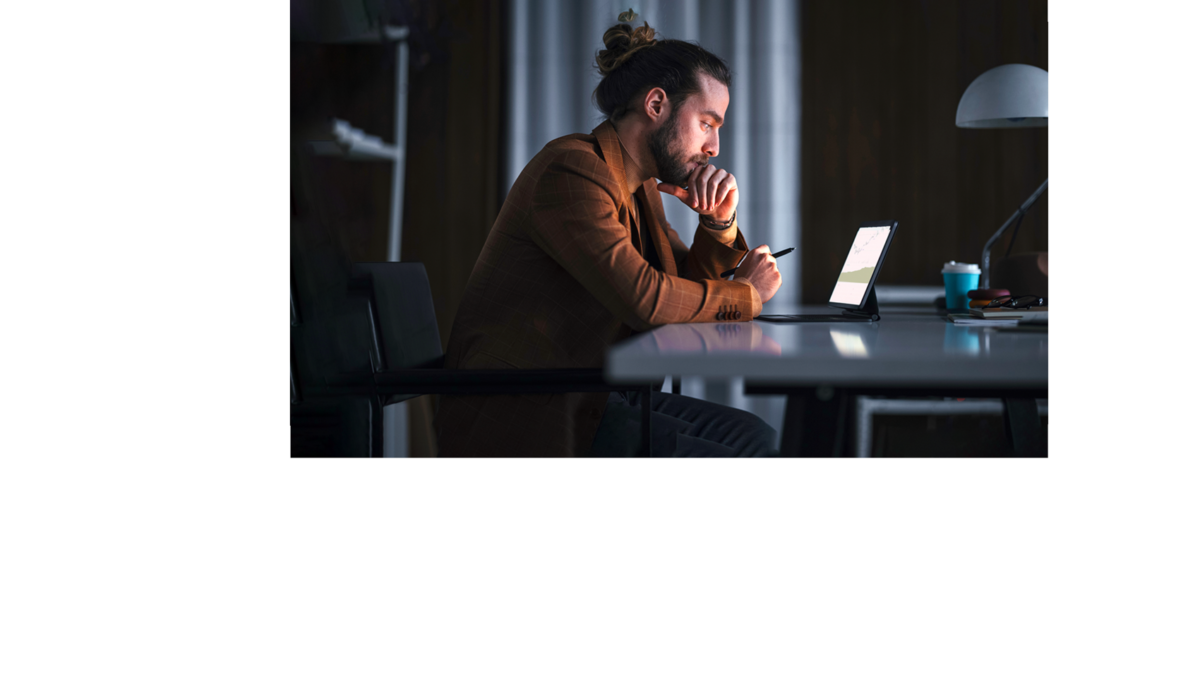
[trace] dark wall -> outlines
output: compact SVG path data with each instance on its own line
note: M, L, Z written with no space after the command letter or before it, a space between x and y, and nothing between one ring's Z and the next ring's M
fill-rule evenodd
M1020 62L1048 70L1046 0L972 0L963 2L902 0L807 0L802 7L802 206L803 302L826 303L859 221L893 218L902 223L877 281L882 284L939 285L941 264L951 259L979 263L984 242L1048 176L1048 129L972 130L953 125L959 97L976 76L995 66ZM1011 251L1047 251L1047 192L1024 220ZM1001 256L1009 243L1006 237L992 253Z
M426 31L438 40L422 69L413 71L410 83L408 153L402 259L423 262L429 274L444 349L470 274L499 211L502 118L503 30L504 3L497 0L483 1L425 2Z

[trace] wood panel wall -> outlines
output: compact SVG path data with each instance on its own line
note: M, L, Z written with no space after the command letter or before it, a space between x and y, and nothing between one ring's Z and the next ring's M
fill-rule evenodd
M1048 129L973 130L954 127L958 99L975 77L994 66L1019 62L1048 69L1046 0L853 0L807 0L802 7L802 295L804 303L825 304L861 220L896 219L901 225L878 279L879 284L939 285L941 264L951 259L978 263L986 240L1048 176ZM1024 220L1011 252L1048 251L1047 192ZM993 252L994 258L1004 254L1007 238Z
M443 348L448 342L451 326L472 271L502 204L501 173L502 101L505 3L495 0L489 2L424 0L412 4L423 7L428 33L439 37L426 64L412 73L410 83L408 144L402 260L425 263L430 280Z

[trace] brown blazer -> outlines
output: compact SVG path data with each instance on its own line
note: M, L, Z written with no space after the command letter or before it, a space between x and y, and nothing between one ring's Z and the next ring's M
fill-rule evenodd
M513 185L474 268L451 331L445 367L469 369L520 368L601 368L610 346L636 332L671 323L731 320L735 310L745 322L762 311L757 292L748 282L721 280L718 274L737 265L748 249L740 230L732 247L720 243L703 227L698 227L690 250L666 220L655 179L647 180L636 193L663 271L656 270L644 259L624 171L622 153L614 127L607 120L589 134L574 134L551 141L528 164ZM588 452L609 396L602 393L442 397L436 420L441 456L578 456Z

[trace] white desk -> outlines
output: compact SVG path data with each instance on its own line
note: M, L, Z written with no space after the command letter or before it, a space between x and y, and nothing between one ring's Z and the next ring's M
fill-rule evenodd
M781 448L783 454L839 455L848 444L847 431L852 417L846 408L855 395L994 397L1005 399L1013 445L1018 454L1043 455L1045 449L1034 447L1040 424L1034 399L1048 397L1048 333L1013 333L990 327L959 327L925 309L883 308L880 322L779 324L760 321L667 325L634 337L609 350L605 375L614 382L646 383L674 375L720 378L745 377L748 393L789 395ZM833 313L829 308L804 308L804 313Z

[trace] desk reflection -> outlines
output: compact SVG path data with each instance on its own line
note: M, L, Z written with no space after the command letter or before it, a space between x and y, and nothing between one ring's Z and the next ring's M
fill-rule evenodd
M661 351L685 352L736 351L777 356L782 355L782 349L779 343L770 337L763 334L761 327L753 322L739 323L674 324L671 331L656 331L650 334L656 347Z
M861 333L830 328L829 331L835 347L837 351L842 357L853 358L865 358L869 357L869 351Z
M990 337L994 328L982 326L957 326L951 323L947 323L944 330L943 349L947 353L963 354L976 357L990 354Z

